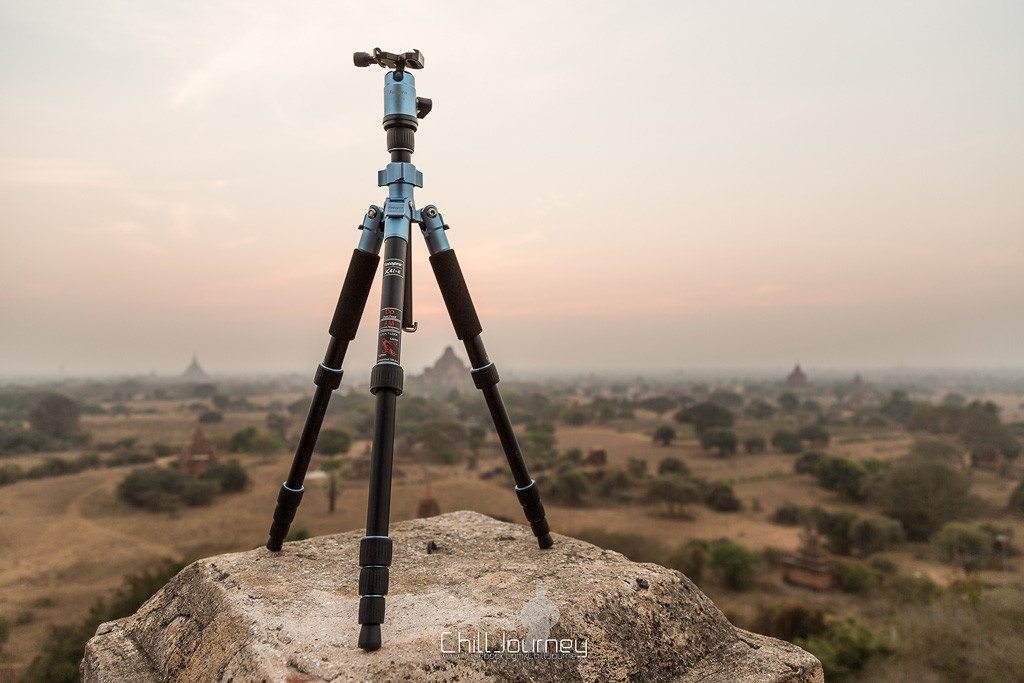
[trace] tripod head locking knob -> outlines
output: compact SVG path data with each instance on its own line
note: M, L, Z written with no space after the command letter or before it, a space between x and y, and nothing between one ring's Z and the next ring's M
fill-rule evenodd
M425 64L423 54L418 50L399 54L386 52L374 47L373 53L357 52L353 54L353 61L356 67L366 67L377 64L384 68L393 69L399 72L409 69L423 69Z

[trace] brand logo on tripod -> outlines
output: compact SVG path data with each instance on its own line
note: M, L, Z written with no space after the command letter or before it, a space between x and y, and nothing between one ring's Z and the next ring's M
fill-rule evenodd
M542 581L537 581L535 595L525 604L520 613L520 618L526 635L501 629L497 631L477 630L446 630L441 633L440 650L442 658L451 659L478 657L484 659L585 659L588 654L588 640L568 637L558 638L551 637L552 630L558 622L560 615L558 608L547 596L547 585Z
M390 258L385 260L383 268L383 275L386 276L404 277L404 261L401 259Z

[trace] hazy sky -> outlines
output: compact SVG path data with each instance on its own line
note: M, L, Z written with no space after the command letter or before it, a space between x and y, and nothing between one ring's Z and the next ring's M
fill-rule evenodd
M1019 2L513 2L265 3L7 2L0 10L0 374L181 371L194 351L210 372L312 370L322 357L333 307L365 207L382 199L375 172L387 163L381 119L383 69L354 69L352 51L421 49L428 65L416 81L435 109L421 125L414 162L427 178L417 204L436 203L444 214L484 324L484 338L498 366L512 370L587 370L804 365L816 367L1024 365L1024 5ZM415 372L455 340L420 243L416 243L416 314L421 329L402 344L406 365ZM346 368L369 373L379 292L376 287Z

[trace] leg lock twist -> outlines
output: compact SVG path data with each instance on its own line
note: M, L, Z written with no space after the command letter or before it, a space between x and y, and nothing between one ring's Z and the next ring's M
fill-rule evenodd
M474 384L477 388L482 390L496 385L499 381L499 376L496 367L493 363L489 363L481 368L475 368L471 370L471 374Z
M371 372L370 383L370 390L375 396L380 389L389 389L395 391L397 396L402 394L404 382L404 372L402 367L389 363L381 363L374 366Z
M343 374L343 370L328 367L321 363L316 370L313 381L315 385L326 387L332 391L338 389L342 380Z

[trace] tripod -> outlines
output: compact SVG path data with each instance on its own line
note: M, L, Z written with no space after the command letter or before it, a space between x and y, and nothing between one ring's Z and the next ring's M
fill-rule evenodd
M413 201L413 187L422 187L422 174L411 162L418 121L429 113L433 102L416 96L415 79L406 69L422 69L425 63L419 50L394 55L375 48L373 54L355 53L355 66L365 67L377 64L390 70L385 76L383 124L392 161L378 175L378 185L389 189L384 207L370 206L359 228L361 235L349 265L329 331L331 338L323 361L313 377L316 388L288 476L279 493L266 548L279 552L303 495L303 483L332 392L340 386L344 356L355 335L383 249L384 261L376 362L370 374L370 392L377 398L373 431L366 536L361 540L359 558L359 647L369 652L380 648L393 545L388 535L397 397L402 393L404 374L400 362L402 331L415 332L412 311L411 225L416 222L426 242L433 271L458 339L464 343L472 367L471 375L476 388L481 389L515 482L515 492L541 549L554 545L537 485L530 475L496 384L500 380L494 364L489 359L480 336L482 328L457 259L444 232L449 228L433 204L417 211Z

